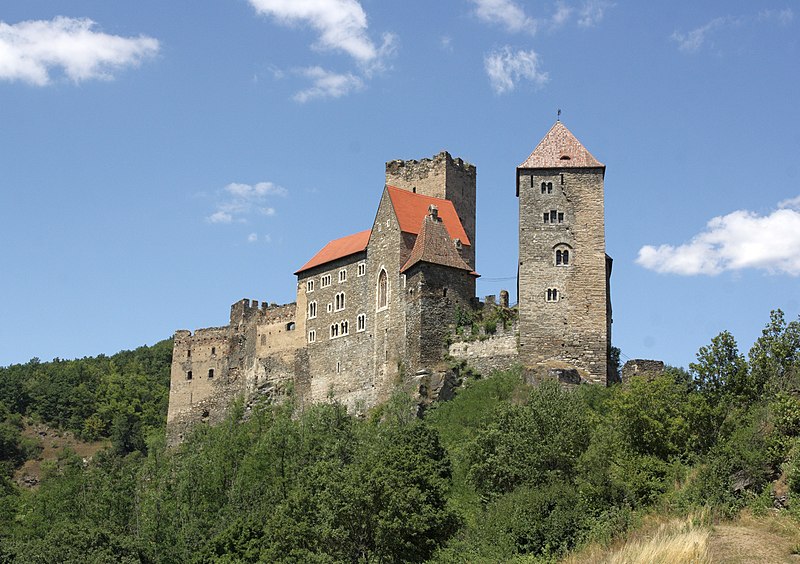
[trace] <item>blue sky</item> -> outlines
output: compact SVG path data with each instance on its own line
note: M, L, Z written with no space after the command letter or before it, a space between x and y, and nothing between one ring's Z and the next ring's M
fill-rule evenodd
M477 258L480 296L515 287L517 248L515 169L541 140L562 108L562 121L606 167L606 249L613 258L614 341L629 358L658 358L683 367L718 332L729 329L746 352L776 307L795 319L800 311L800 8L796 2L673 2L472 0L381 2L373 0L267 0L126 2L5 0L0 15L0 364L111 353L168 338L174 330L226 324L229 305L242 297L286 303L295 300L295 270L329 240L370 227L382 188L385 160L429 157L443 149L478 166Z

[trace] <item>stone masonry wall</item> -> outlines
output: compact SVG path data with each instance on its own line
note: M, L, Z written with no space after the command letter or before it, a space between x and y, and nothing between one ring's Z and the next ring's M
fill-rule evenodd
M603 190L603 169L562 169L524 170L518 172L520 218L519 296L521 360L531 366L554 360L563 362L578 369L587 380L605 383L607 377L608 325ZM556 248L569 250L569 265L555 265ZM562 222L543 222L543 214L552 210L564 214ZM557 289L558 301L547 302L547 289ZM552 193L541 194L541 182L553 183Z
M456 340L450 344L448 353L453 359L466 362L468 367L486 378L496 371L507 370L520 363L517 343L518 337L518 322L512 322L505 327L498 325L495 334L490 336L478 336L470 340Z

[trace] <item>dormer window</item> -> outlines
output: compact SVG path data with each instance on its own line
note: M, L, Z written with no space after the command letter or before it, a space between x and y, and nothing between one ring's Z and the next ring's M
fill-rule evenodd
M564 160L566 161L571 160L570 156L566 155L562 155L560 158L560 160Z

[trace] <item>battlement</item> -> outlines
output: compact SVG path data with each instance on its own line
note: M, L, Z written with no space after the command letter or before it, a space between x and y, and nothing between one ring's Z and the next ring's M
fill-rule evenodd
M402 178L408 181L427 177L432 173L440 169L447 168L457 171L472 177L476 177L476 167L460 158L454 158L446 151L442 151L431 158L425 158L418 160L402 160L398 159L386 162L386 172L387 184L391 184L390 179Z
M274 322L287 320L294 317L296 307L296 303L284 304L280 305L274 302L270 302L244 298L232 304L230 314L230 323L231 327L257 319L260 321Z

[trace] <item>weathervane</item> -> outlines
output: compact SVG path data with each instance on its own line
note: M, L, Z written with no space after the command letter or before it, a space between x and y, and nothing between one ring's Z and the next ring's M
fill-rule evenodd
M561 110L560 107L557 111L557 121L560 121Z

